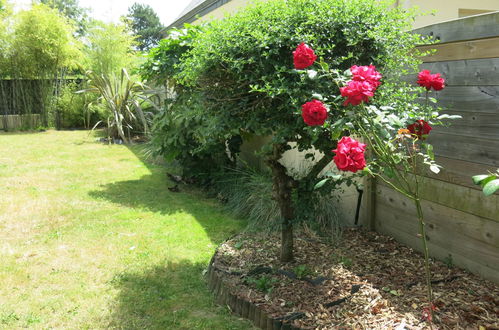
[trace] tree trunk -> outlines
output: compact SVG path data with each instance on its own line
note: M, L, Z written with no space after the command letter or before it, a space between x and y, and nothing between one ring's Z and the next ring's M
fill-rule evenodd
M278 203L280 210L282 220L281 235L281 253L280 258L281 262L289 262L293 260L293 227L294 211L292 197L292 192L295 185L295 180L286 173L286 169L279 161L285 149L285 145L274 145L272 156L267 159L268 164L272 170L273 181L274 197Z

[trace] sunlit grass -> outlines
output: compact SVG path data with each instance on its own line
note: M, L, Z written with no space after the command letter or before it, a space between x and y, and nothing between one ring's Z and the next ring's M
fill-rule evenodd
M171 193L166 189L170 185L163 167L143 161L140 147L110 146L97 143L87 132L50 132L23 134L0 134L0 328L147 328L170 329L249 329L250 325L230 315L226 309L215 306L203 280L202 273L218 243L242 229L244 223L222 212L216 202L193 190Z

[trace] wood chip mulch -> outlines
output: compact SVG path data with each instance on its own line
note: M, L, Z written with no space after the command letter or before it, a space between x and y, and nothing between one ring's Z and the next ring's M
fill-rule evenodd
M223 276L233 293L257 305L274 318L285 319L296 327L307 329L429 329L430 325L424 316L427 305L423 260L422 255L388 237L358 229L346 229L337 245L325 244L321 239L310 232L304 231L295 237L295 262L283 264L279 260L280 239L277 235L244 233L225 242L217 250L212 267ZM445 263L432 260L431 267L436 310L433 325L433 329L499 329L499 286L452 265L450 260ZM257 285L256 280L267 284L267 291Z

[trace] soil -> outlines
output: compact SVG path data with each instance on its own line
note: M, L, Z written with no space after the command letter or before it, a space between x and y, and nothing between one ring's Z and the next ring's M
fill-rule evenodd
M309 231L304 231L295 236L295 260L289 264L279 262L280 239L278 235L245 233L232 238L221 245L214 256L212 267L223 277L231 292L259 306L270 316L286 320L296 327L307 329L430 329L427 296L422 255L388 237L358 229L346 229L336 245L329 244ZM433 329L499 329L499 287L495 284L454 266L451 258L444 263L432 260L431 265L435 310L432 325Z

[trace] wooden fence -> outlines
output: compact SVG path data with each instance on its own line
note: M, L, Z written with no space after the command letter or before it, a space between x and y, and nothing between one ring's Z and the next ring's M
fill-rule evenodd
M9 130L27 129L36 128L42 125L40 114L27 114L25 115L0 115L0 130L11 131Z
M441 23L418 29L416 33L432 36L440 40L439 45L423 46L420 49L436 49L436 53L424 58L422 68L442 73L446 80L447 87L435 95L440 104L450 110L445 113L462 115L462 119L452 121L450 127L439 127L434 129L429 140L433 144L438 163L445 167L439 175L428 174L423 180L423 203L427 226L430 254L436 258L450 260L457 265L479 274L488 279L499 282L499 193L486 198L472 182L472 175L487 173L499 168L499 12ZM387 234L417 250L421 250L416 213L413 203L378 181L372 185L366 203L366 221L379 232Z

